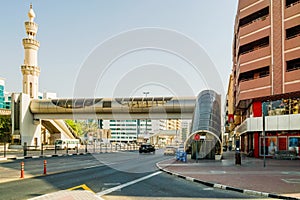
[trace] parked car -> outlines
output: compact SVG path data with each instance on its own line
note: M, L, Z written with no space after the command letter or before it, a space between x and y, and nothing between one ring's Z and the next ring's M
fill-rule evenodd
M164 155L175 155L176 151L176 148L175 147L167 146L164 151Z
M155 147L153 145L149 144L142 144L139 148L139 153L151 153L151 151L154 155L155 151Z

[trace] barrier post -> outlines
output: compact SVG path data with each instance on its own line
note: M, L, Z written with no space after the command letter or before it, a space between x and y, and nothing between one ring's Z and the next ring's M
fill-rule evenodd
M43 143L41 143L41 156L43 156Z
M44 173L42 174L46 175L47 173L47 162L48 161L44 160Z
M68 144L67 142L66 150L66 154L68 154Z
M6 139L4 142L4 158L6 158Z
M87 144L88 144L86 140L85 145L85 153L87 153Z
M24 142L23 151L23 155L26 156L27 156L27 142Z
M57 152L57 145L55 143L55 150L54 148L55 152L54 152L56 156Z
M20 178L24 178L24 162L21 162L21 173Z
M96 140L94 140L93 145L93 151L95 154L96 149L95 151L96 147Z
M76 153L78 154L78 152L79 144L77 143Z

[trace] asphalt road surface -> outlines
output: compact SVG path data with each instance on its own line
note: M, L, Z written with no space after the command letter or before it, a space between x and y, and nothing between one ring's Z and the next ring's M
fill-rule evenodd
M25 160L25 178L21 179L15 174L9 174L17 171L20 167L20 161L16 161L5 163L0 163L0 170L8 170L6 175L1 174L3 179L0 184L0 199L27 199L63 190L90 190L103 199L207 199L215 198L224 199L252 199L257 197L229 191L212 188L167 174L157 170L155 163L172 157L163 156L161 149L154 154L140 154L136 151L128 152L108 153L89 155L61 157L47 158L47 175L42 175L43 171L43 159L31 159ZM10 180L11 176L16 176Z

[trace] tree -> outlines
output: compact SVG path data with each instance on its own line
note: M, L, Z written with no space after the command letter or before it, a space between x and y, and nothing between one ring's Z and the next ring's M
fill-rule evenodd
M65 120L66 123L73 129L77 136L81 136L83 133L82 128L80 123L77 123L72 120Z
M11 120L10 116L0 116L0 142L10 142L11 140Z
M92 132L96 132L98 128L98 126L97 122L93 121L81 121L79 122L81 125L83 133Z

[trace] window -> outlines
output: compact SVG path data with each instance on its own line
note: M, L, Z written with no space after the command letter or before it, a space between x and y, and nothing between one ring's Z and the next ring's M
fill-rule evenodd
M265 7L267 8L264 8L258 11L243 18L239 20L239 27L247 26L248 25L256 21L262 20L266 19L266 18L269 14L269 7Z
M255 79L259 78L263 78L264 77L269 76L269 66L268 66L258 69L250 71L243 73L240 74L239 79L239 83L241 80L241 82Z
M298 3L300 3L300 0L286 0L286 8L290 7Z
M111 108L111 101L104 101L103 104L103 108Z
M241 46L239 50L239 55L248 53L267 46L269 45L269 36L262 38L258 40L252 42Z
M286 29L286 38L287 40L298 36L300 35L300 25L298 25L293 27L292 27L288 29Z
M299 70L300 68L300 58L298 58L296 59L285 62L287 63L286 71L288 72L289 71Z
M31 81L30 83L30 97L33 98L33 91L31 90L33 90Z

